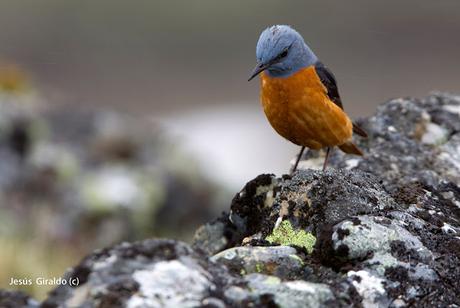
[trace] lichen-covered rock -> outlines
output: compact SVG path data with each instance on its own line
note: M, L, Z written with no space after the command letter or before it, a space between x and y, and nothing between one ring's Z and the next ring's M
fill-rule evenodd
M274 274L287 275L288 268L273 270L271 275L234 273L220 262L224 256L206 259L186 244L170 240L148 240L131 244L125 243L112 248L98 251L84 259L81 263L64 275L66 280L78 278L79 282L77 286L62 285L55 289L42 304L45 307L215 307L244 306L256 307L274 305L285 307L322 307L328 302L334 300L334 296L327 285L298 280L283 281ZM294 265L294 269L300 270L302 264L293 247L273 247L270 255L260 255L248 248L233 252L243 258L246 253L255 253L264 266L276 266L270 262L281 262L283 266ZM258 265L252 264L256 272ZM244 264L248 270L251 265Z
M61 286L52 293L45 303L51 305L67 305L110 306L123 305L132 307L165 305L226 307L230 306L273 307L459 307L460 255L460 155L460 97L438 94L423 99L397 99L380 106L375 116L359 121L370 135L368 139L358 141L366 156L354 157L335 152L328 171L301 170L290 176L260 175L248 183L232 200L230 211L196 231L192 247L182 243L164 240L153 240L116 246L93 254L68 273L66 277L79 277L82 283L76 288ZM313 166L320 160L318 155L308 152L306 164Z
M286 245L291 240L291 245L298 246L310 251L318 236L332 225L352 215L368 213L377 213L384 210L394 209L398 206L391 197L383 188L376 177L359 171L335 170L331 169L323 173L311 171L299 172L292 177L277 179L270 175L263 175L248 183L242 191L234 198L231 208L230 220L237 225L243 223L247 224L239 230L245 230L244 236L256 239L261 239ZM264 183L276 183L267 186Z
M199 256L186 244L169 240L149 240L130 244L126 243L94 253L86 258L77 266L72 269L65 275L66 279L79 278L79 285L75 287L63 285L55 289L44 303L47 307L60 306L76 307L89 306L112 307L194 307L203 305L203 301L213 298L223 304L220 293L223 285L230 282L231 276L225 276L227 270L222 266L216 265Z
M418 304L428 307L435 305L459 304L454 277L459 278L460 218L454 204L459 201L458 187L450 181L438 184L439 190L431 188L431 192L418 186L395 187L396 194L389 193L376 177L358 170L337 170L330 168L327 172L307 170L298 172L291 177L278 178L268 175L260 176L248 184L234 199L229 220L253 224L245 227L241 242L245 249L244 264L251 264L257 260L256 254L269 254L272 247L267 246L276 238L279 243L291 245L304 252L300 255L305 268L304 272L292 271L291 279L302 279L306 281L327 284L334 295L333 303L338 306L357 305L372 307L404 306ZM223 259L229 268L243 263L240 258L236 258L234 248L220 253L212 258ZM309 236L315 238L313 250L306 249ZM227 252L235 257L224 259ZM266 183L277 183L267 187ZM254 207L255 211L251 212L249 207ZM251 245L263 245L256 248Z
M359 121L369 134L369 138L356 140L365 153L365 157L355 157L335 151L326 172L306 170L279 179L273 175L262 175L247 184L232 202L229 220L239 231L235 245L242 245L247 249L273 249L268 246L276 243L296 247L306 269L303 274L297 273L291 278L328 285L334 296L333 305L344 306L351 305L369 307L402 307L414 305L424 307L460 305L458 282L460 278L460 132L460 97L444 94L436 94L423 99L396 99L380 106L375 116ZM318 153L310 151L301 165L321 168L322 160ZM249 264L257 259L244 258ZM231 267L239 262L230 262ZM222 256L228 249L217 255Z
M222 251L227 248L236 246L242 240L242 234L230 220L228 214L224 213L220 217L213 221L200 226L195 232L193 240L193 247L210 256Z
M232 305L237 306L274 307L284 307L288 308L301 307L312 308L325 307L329 301L333 300L333 294L327 285L308 282L299 280L293 281L283 281L277 277L258 274L250 274L245 279L248 285L249 289L245 289L235 286L231 287L225 291L225 296L230 300Z
M244 247L237 247L231 248L214 255L211 259L212 261L226 265L228 269L235 273L242 275L253 273L260 273L269 275L273 275L278 277L287 279L301 275L306 269L301 258L297 255L297 251L293 247L285 246L263 247L252 247L246 246Z

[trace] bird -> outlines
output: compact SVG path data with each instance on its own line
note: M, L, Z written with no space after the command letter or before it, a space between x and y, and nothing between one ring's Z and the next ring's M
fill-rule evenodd
M259 75L261 88L260 97L264 112L270 124L278 134L295 144L301 146L300 152L292 169L292 173L296 171L300 160L306 147L315 150L326 148L326 155L323 165L323 172L326 168L331 149L336 146L345 153L363 156L363 152L352 142L353 132L363 137L367 137L367 133L350 119L344 111L341 99L338 90L336 79L332 72L322 63L297 31L288 25L274 25L267 28L261 33L256 46L256 58L257 64L251 73L248 81Z

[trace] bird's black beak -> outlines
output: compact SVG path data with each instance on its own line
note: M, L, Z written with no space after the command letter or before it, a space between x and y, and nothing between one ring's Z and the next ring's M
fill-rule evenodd
M269 64L258 63L254 69L253 70L248 80L249 81L250 81L256 76L269 67Z

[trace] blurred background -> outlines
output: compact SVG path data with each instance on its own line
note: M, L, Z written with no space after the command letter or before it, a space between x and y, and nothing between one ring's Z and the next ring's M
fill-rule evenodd
M60 276L65 269L93 249L121 241L156 236L190 239L195 228L227 207L233 194L259 173L287 173L297 148L277 135L266 121L258 100L258 81L246 82L248 75L255 64L255 45L261 31L271 24L289 24L298 30L320 58L336 74L345 108L354 117L371 115L379 103L398 96L423 96L434 90L460 92L460 2L456 0L358 1L280 1L268 0L246 1L116 1L2 0L0 6L0 220L0 288L12 288L8 283L10 278ZM48 289L30 285L24 288L41 298Z

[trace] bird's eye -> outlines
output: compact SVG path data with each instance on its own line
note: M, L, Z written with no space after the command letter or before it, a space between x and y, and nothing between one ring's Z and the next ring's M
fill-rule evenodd
M279 58L283 58L287 56L288 55L288 51L286 48L279 56Z

